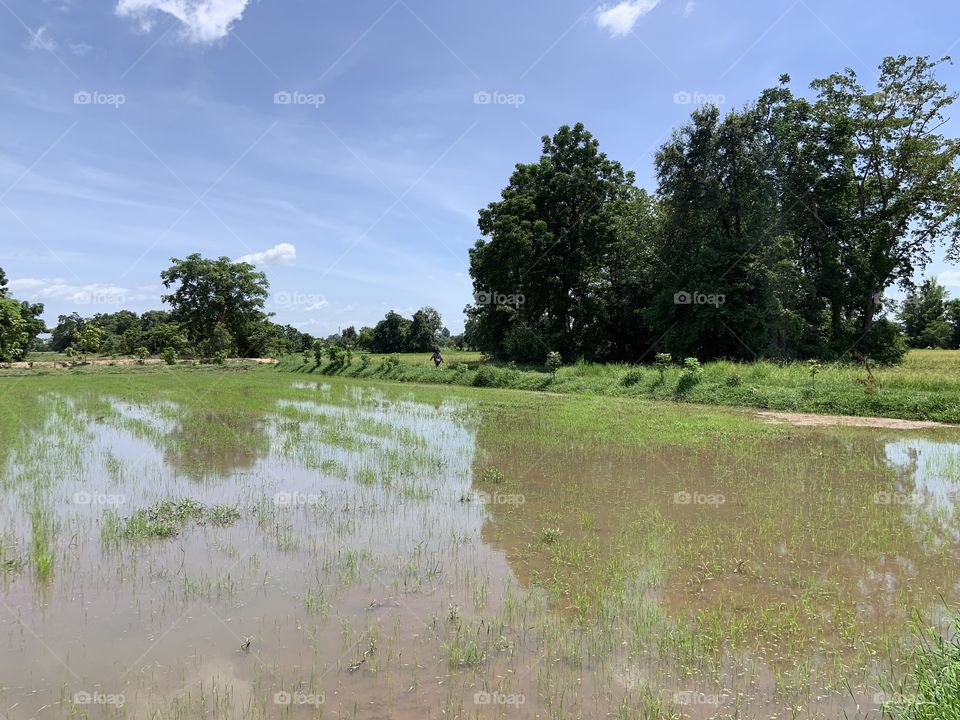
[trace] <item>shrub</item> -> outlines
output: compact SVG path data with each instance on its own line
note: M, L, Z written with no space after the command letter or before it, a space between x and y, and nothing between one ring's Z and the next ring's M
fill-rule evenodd
M149 351L145 346L140 346L135 349L134 353L138 360L139 364L144 364L145 359L149 356Z
M167 365L174 365L177 360L177 352L171 347L165 347L162 352L162 356L164 360Z
M495 374L492 367L484 365L480 367L473 379L473 385L477 387L488 387L494 384L495 378Z
M399 354L393 353L385 358L383 362L384 366L389 369L397 368L401 364L401 360Z
M694 357L689 357L684 359L683 368L676 389L676 395L683 395L699 383L702 377L702 366L698 359Z
M630 387L641 382L643 378L643 371L639 368L630 368L621 379L621 384L626 387Z
M742 376L735 374L731 374L726 376L724 380L725 385L729 387L737 387L742 385L743 381Z
M212 360L214 364L221 365L225 364L227 357L225 351L220 350L213 354Z
M324 349L325 351L323 340L316 340L313 345L313 350L314 362L315 366L321 365L323 361Z

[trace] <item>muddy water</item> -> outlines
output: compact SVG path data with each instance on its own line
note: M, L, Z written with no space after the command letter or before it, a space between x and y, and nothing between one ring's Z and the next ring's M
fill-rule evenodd
M956 600L960 582L960 445L949 434L822 428L790 429L747 446L629 449L599 446L576 437L538 441L536 407L526 409L531 433L505 433L503 409L477 396L436 401L405 390L338 384L288 383L264 411L207 402L200 412L188 402L41 394L42 423L3 452L0 516L0 716L8 718L115 717L142 718L412 718L801 717L874 716L885 698L876 679L902 663L913 611L937 618L941 599ZM183 497L237 508L241 519L227 524L187 521L172 538L140 537L117 531L132 514L163 499Z

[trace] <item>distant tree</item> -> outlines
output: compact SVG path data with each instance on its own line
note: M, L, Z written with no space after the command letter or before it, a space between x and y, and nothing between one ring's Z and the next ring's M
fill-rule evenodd
M373 327L363 326L358 333L356 345L358 349L369 352L371 352L374 344L374 331Z
M75 345L75 350L83 356L83 361L86 362L89 354L98 352L104 337L105 333L98 325L91 323L85 323L82 329L79 331Z
M358 334L354 326L349 326L343 330L340 336L340 346L347 348L352 348L356 346Z
M72 346L78 341L78 337L86 322L78 313L75 312L69 315L59 315L58 322L51 332L51 350L55 352L62 352L68 347Z
M4 268L0 268L0 298L4 298L7 297L8 291L8 281L5 273L3 269Z
M947 305L948 295L946 289L934 278L928 278L917 288L910 292L903 302L899 312L899 317L908 345L919 348L926 347L948 348L952 346L953 337L953 328L947 318Z
M409 340L411 321L391 310L387 314L384 319L377 324L373 331L372 351L378 353L397 353L406 352Z
M443 328L440 314L433 307L423 307L414 314L411 323L407 351L412 352L429 352L440 345L440 334Z
M166 289L174 288L173 292L162 297L163 301L170 304L174 320L182 325L192 343L205 349L204 354L216 346L214 353L236 351L245 356L251 352L251 338L256 325L266 320L263 310L269 289L269 284L264 273L257 271L253 265L242 262L232 262L227 256L214 260L204 258L195 253L184 259L172 258L172 266L160 274Z

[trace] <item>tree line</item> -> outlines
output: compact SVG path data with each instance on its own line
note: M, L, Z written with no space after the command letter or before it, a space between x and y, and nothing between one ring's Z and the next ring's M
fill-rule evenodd
M48 330L41 319L44 305L14 300L9 296L5 274L0 268L0 361L24 360L31 350L74 353L83 356L92 354L141 356L161 355L169 359L186 358L224 359L229 356L266 357L336 347L382 353L423 352L462 343L462 336L451 336L438 312L430 307L421 308L409 319L391 310L375 327L348 327L321 340L290 325L279 325L271 320L272 314L264 311L270 285L266 275L248 263L234 262L225 257L210 259L194 253L183 259L172 258L172 265L161 273L161 280L169 292L161 297L170 310L150 310L140 314L125 309L83 317L78 312L59 316L56 326ZM39 335L50 332L49 340L39 339Z
M469 252L475 302L467 307L467 342L504 359L541 363L552 350L566 359L639 362L665 352L677 357L752 359L762 358L844 360L855 356L896 363L908 347L903 330L890 316L893 306L884 293L894 285L912 291L914 275L928 264L935 249L944 248L951 262L960 256L960 143L941 134L947 108L957 99L934 75L942 60L900 56L883 60L876 88L867 90L851 69L811 82L811 98L794 95L787 75L750 105L722 115L715 106L699 107L655 154L657 189L652 194L636 187L634 174L600 151L598 141L579 123L544 138L540 160L517 166L499 199L479 212L481 238Z

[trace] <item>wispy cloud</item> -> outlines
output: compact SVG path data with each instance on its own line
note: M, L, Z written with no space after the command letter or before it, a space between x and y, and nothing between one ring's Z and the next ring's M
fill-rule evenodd
M612 37L622 37L628 35L633 29L640 17L644 16L654 9L659 4L660 0L625 0L614 6L602 6L597 10L596 21L598 27L609 31Z
M132 301L159 299L159 291L144 287L133 289L118 286L108 283L94 283L83 285L68 282L61 278L39 278L25 277L10 280L9 288L14 295L24 299L44 301L53 300L65 301L80 306L98 305L105 306L120 306Z
M174 17L183 25L183 35L188 41L200 44L209 44L221 39L229 33L232 25L241 18L250 0L119 0L115 12L122 17L127 17L137 20L144 30L150 30L157 15L164 14Z
M28 45L29 49L34 50L43 50L53 52L57 47L57 42L49 35L47 26L41 26L35 31L31 32L31 36Z
M684 8L683 13L683 18L689 18L693 13L696 7L696 2L693 0L688 0Z
M296 249L294 245L287 243L280 243L274 247L264 251L253 253L239 257L235 262L246 262L261 267L292 265L296 258Z

